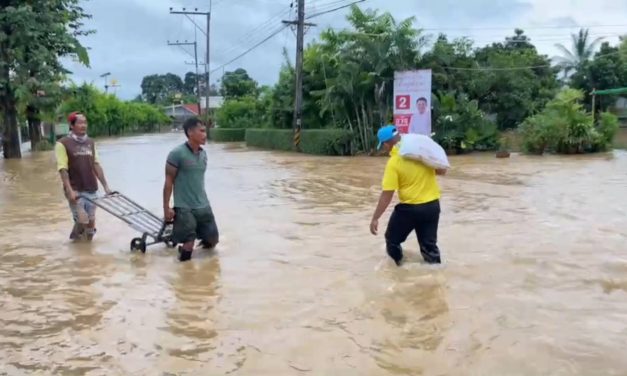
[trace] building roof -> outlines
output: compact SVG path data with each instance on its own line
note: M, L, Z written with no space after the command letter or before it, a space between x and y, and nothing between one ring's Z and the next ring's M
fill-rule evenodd
M191 112L195 115L198 115L198 105L196 104L183 104L182 106L187 110ZM202 105L201 108L202 110Z

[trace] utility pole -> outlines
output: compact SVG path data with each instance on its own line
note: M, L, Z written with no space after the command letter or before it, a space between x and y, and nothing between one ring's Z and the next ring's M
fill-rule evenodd
M205 78L206 82L205 93L205 98L206 112L208 117L209 112L210 82L210 27L212 3L212 0L210 0L209 12L198 11L198 7L191 11L186 10L186 8L182 8L182 11L174 11L173 8L170 8L170 14L180 14L185 15L189 18L190 15L202 15L206 16L206 31L200 30L205 34L206 38L206 48L205 65L204 63L205 71ZM194 23L195 27L200 28L190 17L190 20ZM201 94L201 93L198 85L198 93L199 99ZM198 76L198 68L196 71L197 78ZM201 113L201 109L199 108L199 116ZM200 99L199 100L199 106L200 106Z
M198 69L197 46L197 42L186 42L188 41L182 42L178 42L171 43L168 41L168 45L172 46L176 46L193 45L194 49L194 62L196 73L197 98L198 114L201 115L201 104L200 97L201 97Z
M105 73L100 75L101 78L104 78L105 84L104 83L105 93L108 93L108 88L109 86L107 82L107 77L112 74L109 72Z
M205 71L206 81L206 120L209 124L210 96L210 86L211 88L210 81L210 27L212 4L212 0L210 0L210 4L209 11L206 16L207 17L206 26L207 29L206 42Z
M316 26L313 24L305 23L305 0L297 0L298 4L298 17L296 21L283 21L283 23L297 26L297 44L296 55L295 78L295 98L294 107L293 130L293 146L296 151L300 151L300 143L302 123L302 113L303 101L302 82L304 35L304 26Z
M349 4L342 5L330 10L324 11L305 17L305 0L295 0L298 4L297 10L298 14L297 20L289 21L281 21L285 24L297 26L297 44L296 55L295 78L295 91L294 114L293 126L294 134L294 149L300 152L300 143L302 124L303 90L302 84L303 78L303 59L304 37L304 26L312 27L317 25L305 22L305 19L309 19L340 10L361 2L366 0L356 0Z

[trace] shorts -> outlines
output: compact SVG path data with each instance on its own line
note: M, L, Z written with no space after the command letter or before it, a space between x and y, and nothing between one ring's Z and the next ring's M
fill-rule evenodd
M219 239L219 234L214 215L210 206L207 207L198 209L174 208L175 214L173 226L173 241L180 244L194 241L198 239L216 246Z
M77 222L84 225L89 223L95 221L96 205L92 203L83 197L85 197L94 200L98 197L97 192L76 192L77 196L78 196L76 204L69 203L70 209L75 223Z

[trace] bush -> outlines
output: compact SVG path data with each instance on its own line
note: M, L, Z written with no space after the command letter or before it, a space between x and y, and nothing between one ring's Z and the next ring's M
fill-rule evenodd
M605 150L610 147L613 143L613 141L618 132L619 128L619 121L617 116L609 112L602 112L599 124L597 128L599 133L601 144L601 149Z
M571 154L602 151L608 149L611 145L618 128L618 119L610 113L602 113L600 125L595 128L592 115L585 110L581 102L584 96L583 92L575 89L565 89L556 95L555 99L549 102L543 111L525 120L519 128L523 138L523 146L525 151L538 154L548 151L552 151L563 154Z
M88 133L94 137L106 135L120 135L126 133L158 131L159 125L169 124L170 120L167 115L158 108L150 104L130 102L124 102L118 99L114 95L102 93L92 86L85 84L79 87L73 86L68 90L68 94L60 108L59 115L64 120L69 112L80 111L86 115L89 124Z
M293 150L293 131L288 129L247 129L245 135L245 139L247 146L257 147L265 149L280 150L288 151Z
M218 128L211 128L209 132L210 139L216 142L241 142L245 141L246 129L242 128L234 128L230 129Z
M261 107L259 102L256 98L248 97L237 99L232 99L225 101L221 108L216 111L216 119L217 125L221 128L261 128L264 124L264 112Z
M518 128L522 138L522 147L523 151L533 154L543 154L554 137L551 133L553 131L549 124L545 119L545 116L538 114L526 119Z
M351 141L353 137L350 131L339 129L313 129L313 130L301 130L301 141L300 145L302 152L309 154L338 156L336 155L349 155L353 154L352 142ZM257 147L268 149L289 151L293 150L293 131L282 129L248 129L246 132L246 142L248 146Z
M478 150L483 151L496 149L498 142L498 133L496 124L488 120L478 106L478 102L474 100L470 101L464 95L457 98L451 94L443 94L438 98L437 119L433 125L435 134L432 138L450 153L460 153Z
M49 151L54 149L53 145L46 139L42 139L35 145L34 150L35 151Z
M305 153L309 154L338 156L345 155L353 155L352 144L353 134L349 131L341 129L315 129L313 130L306 130L302 131L301 140L301 150Z

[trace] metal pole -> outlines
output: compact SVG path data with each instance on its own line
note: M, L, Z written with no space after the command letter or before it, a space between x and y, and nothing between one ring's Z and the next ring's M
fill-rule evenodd
M201 114L201 97L200 84L198 67L197 48L197 43L196 41L193 43L194 47L195 64L196 76L197 95L198 107L198 111L199 117Z
M300 151L300 144L302 121L302 103L303 99L302 84L303 55L304 35L305 4L305 0L298 0L298 10L297 33L296 69L295 74L296 74L295 93L294 128L294 148L296 151Z
M210 32L211 10L211 0L210 2L210 8L207 14L207 25L206 48L205 66L206 84L206 99L205 97L206 105L206 119L209 123L209 116L210 94Z

